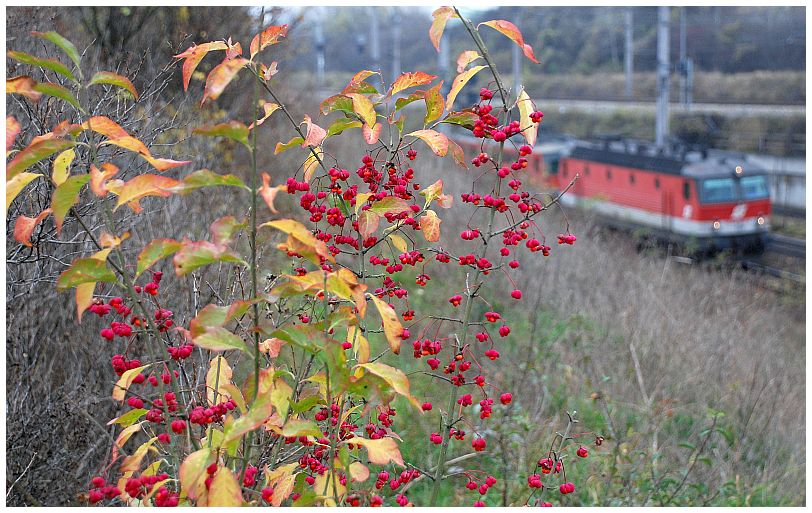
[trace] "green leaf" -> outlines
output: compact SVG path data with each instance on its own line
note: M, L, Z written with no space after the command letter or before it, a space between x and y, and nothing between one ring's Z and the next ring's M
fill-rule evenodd
M228 186L239 187L247 190L249 189L241 179L236 176L231 174L221 175L206 169L201 169L190 174L185 177L180 184L172 189L181 194L186 194L190 192L204 187L221 186Z
M148 243L140 253L137 260L137 266L136 277L140 276L141 274L158 261L175 253L180 250L183 246L181 242L171 239L155 239Z
M95 258L81 258L74 261L70 268L61 273L57 281L57 290L61 291L72 288L84 283L97 282L101 281L111 283L116 281L116 275L106 266L106 262Z
M459 112L450 112L440 123L445 123L458 125L469 129L473 129L474 125L478 119L477 115L470 111L463 111Z
M69 103L81 111L81 106L70 90L58 84L46 82L39 83L32 89L38 92L59 98Z
M66 77L74 82L78 83L75 77L65 65L59 61L54 59L40 58L23 52L13 51L8 51L7 56L22 63L49 69Z
M387 196L378 201L374 202L371 207L366 211L381 216L385 215L386 213L397 214L404 212L411 212L411 208L407 202L401 198L393 196Z
M298 414L303 413L309 411L319 404L323 404L325 402L318 396L314 395L306 398L298 402L291 403L291 407L294 414Z
M90 179L90 175L86 174L82 175L76 175L68 177L65 181L55 189L52 200L52 206L58 233L61 232L62 225L65 217L70 209L79 201L79 194L83 186L87 184Z
M425 100L427 113L424 119L424 124L427 125L432 122L435 121L441 117L445 108L445 102L440 90L443 84L442 80L437 85L429 89L425 94Z
M295 147L300 147L304 143L304 139L302 137L296 136L286 143L277 142L274 152L274 155L281 153Z
M425 92L421 90L422 91L417 91L409 95L409 96L396 99L395 104L395 110L397 111L410 104L414 102L425 98Z
M326 137L330 137L341 134L345 130L353 128L362 128L362 123L358 121L347 118L339 118L334 121L328 128Z
M226 329L221 327L210 327L201 335L193 338L193 343L198 346L211 351L217 351L238 350L250 355L251 354L248 350L243 340Z
M315 422L310 420L296 419L289 419L282 429L281 435L287 437L313 436L318 438L324 436L324 434Z
M321 111L324 115L337 110L347 113L354 113L352 99L344 95L339 94L329 97L321 102L320 107Z
M262 394L255 400L247 414L239 418L225 430L225 437L223 443L227 444L240 438L247 433L261 426L273 412L273 408L270 394Z
M118 424L126 428L132 425L148 412L148 410L143 408L139 409L135 409L131 410L117 418L108 422L108 425L113 424Z
M200 241L196 242L184 241L183 246L175 255L173 260L178 276L183 276L203 266L218 262L232 262L247 265L244 261L226 247L220 246L208 241Z
M210 125L199 127L193 130L193 134L203 135L213 137L225 137L240 143L249 148L249 143L248 139L249 131L248 127L239 121L232 120L228 122L215 125Z
M132 82L127 78L121 75L111 72L106 71L96 72L87 85L106 84L122 88L129 92L137 102L139 96Z
M46 32L41 32L34 31L31 34L49 41L53 43L63 50L67 55L75 64L79 69L80 65L80 55L74 44L56 32L52 31Z
M9 180L38 162L47 158L56 153L75 146L74 141L62 139L46 139L35 142L19 152L7 165L7 180Z
M421 404L410 392L410 384L406 375L399 369L377 362L358 364L357 367L362 368L381 378L398 394L409 400L416 408L421 409Z
M210 227L213 242L217 245L223 245L230 242L234 234L247 227L247 221L238 222L233 216L225 216L214 221Z

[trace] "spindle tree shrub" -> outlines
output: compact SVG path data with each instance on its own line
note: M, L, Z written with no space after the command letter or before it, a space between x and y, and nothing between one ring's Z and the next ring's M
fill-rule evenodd
M535 218L557 201L525 189L522 181L543 115L525 92L506 89L478 32L486 26L518 43L528 60L538 62L516 26L502 19L474 25L451 7L436 9L428 36L437 50L447 21L459 18L475 45L457 58L457 75L445 96L438 77L419 71L403 74L387 86L377 70L360 70L343 90L320 103L320 116L294 119L273 89L284 74L263 60L269 49L283 52L287 25L263 27L244 51L240 42L216 41L194 45L178 55L186 94L200 95L202 109L225 93L253 95L254 118L195 127L195 136L230 139L244 147L250 167L247 180L209 170L181 171L189 162L160 158L111 118L93 114L86 95L90 87L115 87L137 102L138 92L128 78L105 70L86 77L77 48L57 33L33 33L62 49L72 64L11 51L10 58L54 72L63 82L38 82L26 74L7 79L7 92L37 103L45 94L75 106L75 118L54 121L54 130L23 144L16 140L21 125L7 117L7 208L32 181L51 180L54 192L49 207L14 220L14 240L27 246L41 223L53 222L59 232L67 215L78 219L97 251L77 259L58 277L57 290L74 292L80 326L98 331L100 343L117 347L110 363L118 377L111 394L122 406L109 459L89 484L86 497L90 503L167 506L304 505L410 505L409 488L428 485L429 506L438 503L441 482L448 479L465 491L474 505L484 505L497 481L486 469L472 469L446 476L450 463L462 464L467 455L449 460L452 447L472 453L489 451L484 427L495 409L509 407L517 391L503 390L489 378L501 359L500 348L510 341L512 312L491 305L515 303L538 291L521 290L510 276L523 259L547 257L552 250ZM131 243L122 211L142 212L141 199L191 193L210 187L233 187L245 191L245 203L210 225L208 239L158 238L138 249L136 261L127 261L122 248ZM588 448L574 442L576 420L570 412L566 432L551 433L549 445L527 448L537 454L535 468L526 468L527 505L566 504L576 485L566 479L566 467L588 456ZM181 326L162 287L166 280L182 280L212 264L231 266L249 282L240 299L229 304L212 303L187 314L191 321ZM456 199L444 191L442 176L425 185L416 181L415 168L428 159L450 157L463 169L469 164L460 146L439 130L442 125L462 126L483 144L470 163L471 190ZM281 137L272 152L301 151L302 165L279 183L257 169L258 156L271 150L257 145L257 134L271 115L287 118L294 137ZM401 454L398 420L414 415L426 415L437 428L424 436L425 452ZM109 145L134 153L155 169L124 180L117 165L102 156ZM415 312L409 295L422 286L430 294L448 295L448 312ZM493 77L475 105L459 106L457 95L480 72ZM413 394L410 380L430 380L434 388L445 387L446 403L435 405ZM357 160L342 163L329 153L330 138L354 137ZM444 233L438 208L469 219L462 233ZM276 236L284 265L261 261L259 243ZM220 60L205 77L202 94L188 86L203 58ZM406 132L404 106L423 103L422 129ZM106 224L97 230L85 223L75 206L91 202ZM292 197L303 216L282 219L274 204L282 196ZM511 282L509 298L488 298L486 284L493 279ZM422 371L406 374L398 356L403 350ZM251 77L250 91L228 86L239 73ZM448 281L447 265L464 270L464 281ZM468 250L453 254L447 240L459 237ZM572 245L576 238L568 232L557 235L557 244ZM483 151L488 139L498 144L494 156ZM205 355L206 367L194 364L192 354ZM173 278L160 271L171 257ZM506 147L515 149L516 158L507 158Z

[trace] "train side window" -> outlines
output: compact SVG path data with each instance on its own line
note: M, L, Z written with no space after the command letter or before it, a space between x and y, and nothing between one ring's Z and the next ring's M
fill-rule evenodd
M611 180L612 178L611 168L607 168L606 172L606 176L607 180Z
M690 198L690 183L686 180L683 184L683 193L684 199L689 200Z
M660 182L659 178L655 178L654 181L654 187L657 189L661 188L660 187Z
M635 183L635 176L634 174L630 174L629 177L629 181L631 185L634 185Z
M589 166L585 166L584 170L584 174L587 175L589 175L590 171Z

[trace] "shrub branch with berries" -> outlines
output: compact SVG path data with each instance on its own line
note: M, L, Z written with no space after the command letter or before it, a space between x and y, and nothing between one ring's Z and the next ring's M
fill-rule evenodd
M48 179L30 168L53 157L53 205L32 217L21 216L15 221L14 238L27 246L38 225L51 215L59 230L67 214L75 216L96 246L96 252L75 261L58 277L57 290L74 289L79 322L87 311L100 318L99 341L117 348L110 364L118 377L111 393L124 412L109 423L118 426L109 460L91 481L86 499L92 504L234 506L249 505L411 505L408 493L414 486L430 486L428 505L438 505L441 484L449 478L470 492L474 506L483 506L497 478L478 468L447 475L449 465L488 451L488 435L482 426L496 409L516 403L512 394L488 378L512 332L505 312L498 312L483 294L493 275L506 275L513 285L509 301L523 300L510 272L520 267L521 259L551 253L535 217L558 200L546 201L522 184L542 116L525 91L507 91L478 31L489 26L519 45L529 60L539 62L513 23L498 19L475 26L454 8L436 9L429 35L437 50L447 21L459 19L477 47L460 54L458 74L446 96L437 77L418 71L404 74L379 91L372 79L382 80L379 71L361 70L341 92L321 102L321 116L333 116L324 129L308 115L299 124L273 91L277 65L259 60L262 52L281 49L288 26L262 26L245 53L241 44L223 40L197 44L180 53L184 89L204 57L221 60L206 76L202 105L216 101L238 74L250 75L253 84L255 115L249 124L237 120L194 128L195 135L229 139L242 144L251 163L248 184L236 176L203 169L173 178L173 170L191 162L159 158L112 119L88 114L87 89L104 85L119 88L137 101L138 93L127 78L111 72L98 72L86 81L76 47L56 33L34 33L60 48L72 60L74 70L59 62L11 51L11 57L64 75L75 87L36 82L28 75L7 79L7 90L36 103L44 93L77 106L77 120L61 120L50 132L13 151L19 125L7 118L7 205L32 181ZM208 240L152 239L127 263L121 247L129 243L117 215L123 207L139 213L142 198L164 198L209 187L235 187L244 191L251 201L246 220L230 216L213 221ZM162 280L167 278L157 269L169 257L179 280L214 263L240 269L251 277L243 298L230 304L207 304L183 324L162 297ZM426 148L438 158L450 155L461 168L469 168L462 148L439 129L443 125L461 126L481 142L470 191L459 196L460 206L444 191L441 178L427 186L417 183L415 170ZM565 476L573 416L526 478L532 504L549 505L553 500L565 503L575 486ZM257 172L257 133L271 115L286 117L294 134L273 152L303 151L303 165L282 183L273 186L269 174ZM451 292L449 315L415 311L409 299L415 287L423 288L448 265L464 271L464 283L433 279ZM448 386L445 409L414 396L398 356L404 343L412 346L415 363L436 384ZM401 455L397 419L424 414L436 428L424 441L426 454ZM121 180L118 166L101 158L99 149L111 145L142 157L156 171ZM276 246L285 263L269 287L259 286L259 240L281 236ZM435 209L453 209L469 226L458 235L468 250L454 255L441 234L441 217ZM346 169L329 153L329 139L358 134L362 150ZM454 111L456 96L477 73L488 71L494 79L480 91L478 104ZM90 230L73 207L88 195L93 198L106 225ZM406 104L424 102L423 128L405 134ZM277 216L275 201L287 195L301 208L305 222ZM558 234L558 243L572 245L576 236ZM239 234L246 233L249 248L238 247ZM199 353L208 364L202 367L190 361ZM587 447L580 446L573 454L587 458ZM496 145L494 157L484 151L487 144ZM452 450L468 452L449 460ZM506 146L517 150L509 161Z

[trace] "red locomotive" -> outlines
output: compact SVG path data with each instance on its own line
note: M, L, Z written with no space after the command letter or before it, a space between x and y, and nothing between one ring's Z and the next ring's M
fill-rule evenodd
M705 250L726 249L762 249L769 230L771 204L766 170L747 160L746 156L675 146L662 153L651 144L639 141L608 138L596 143L568 143L563 140L557 143L537 144L526 170L538 187L565 190L577 175L577 179L561 199L562 205L583 207L599 212L601 222L625 229L640 229L658 239L683 243L688 247Z

